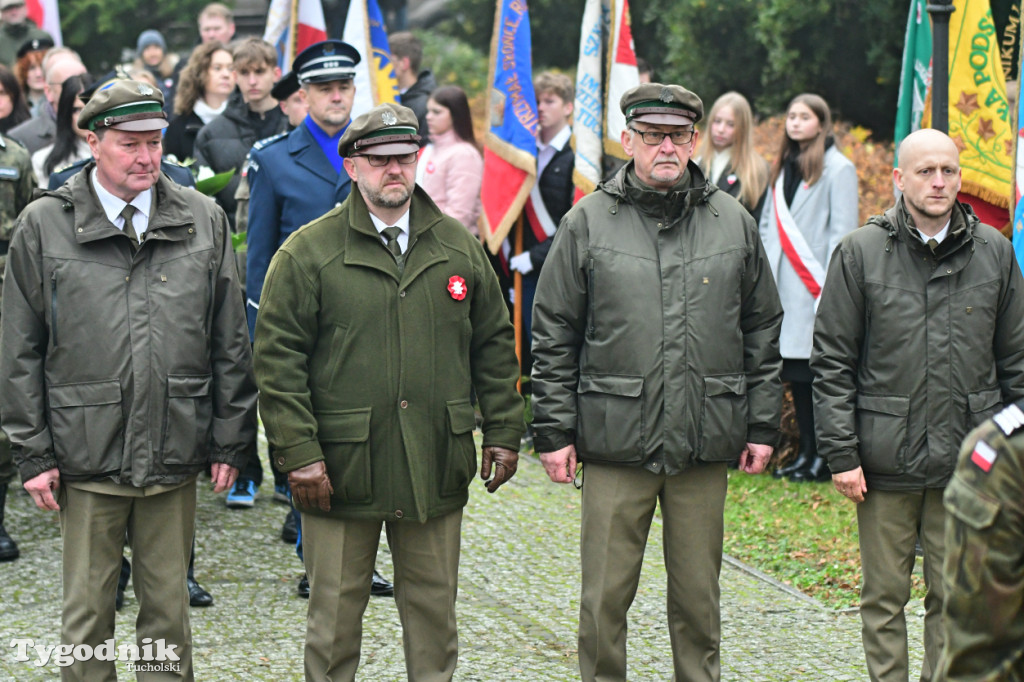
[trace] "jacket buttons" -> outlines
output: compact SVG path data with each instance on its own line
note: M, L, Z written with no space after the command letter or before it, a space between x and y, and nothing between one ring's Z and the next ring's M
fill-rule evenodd
M285 465L285 460L283 457L279 457L277 460L278 465L282 467Z
M189 228L188 231L189 234L191 234L195 232L194 228Z
M84 231L83 228L78 228L77 231L78 232L80 233Z
M951 274L952 273L952 269L950 268L947 269L947 274Z
M408 402L407 400L403 400L400 402L400 406L402 409L406 409L408 406Z
M130 281L130 276L126 276L125 278L126 282L129 281Z
M399 519L400 519L404 516L403 511L399 509L395 511L395 517Z
M406 296L406 291L404 290L402 290L399 294L400 297L403 298Z

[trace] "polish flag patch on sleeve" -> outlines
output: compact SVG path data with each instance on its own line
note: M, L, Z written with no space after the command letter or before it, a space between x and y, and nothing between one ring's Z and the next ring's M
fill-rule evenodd
M983 441L978 441L971 455L970 460L982 470L987 473L991 470L993 464L997 457L997 453L993 448Z

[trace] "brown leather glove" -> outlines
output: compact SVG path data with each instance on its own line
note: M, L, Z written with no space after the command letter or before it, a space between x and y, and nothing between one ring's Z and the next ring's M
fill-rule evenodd
M288 473L288 480L296 506L309 508L316 507L326 512L331 510L330 497L334 491L326 471L326 467L324 461L319 461Z
M519 457L518 453L508 449L495 446L487 446L482 449L480 477L486 481L490 479L487 485L488 492L493 493L503 484L512 478L516 472ZM494 466L494 475L491 479L492 462Z

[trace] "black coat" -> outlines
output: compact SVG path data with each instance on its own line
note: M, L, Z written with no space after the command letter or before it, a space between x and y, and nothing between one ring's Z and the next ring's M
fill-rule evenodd
M194 111L188 114L175 117L166 129L163 141L164 153L174 155L180 164L188 159L193 158L195 141L199 131L204 125L202 119Z
M218 203L226 211L233 229L237 205L235 195L240 179L240 170L250 150L255 142L287 131L288 122L280 108L276 106L261 114L252 112L243 99L240 91L236 90L231 96L224 112L201 129L196 137L193 152L197 167L207 166L218 174L235 168L236 173L227 185L215 197Z

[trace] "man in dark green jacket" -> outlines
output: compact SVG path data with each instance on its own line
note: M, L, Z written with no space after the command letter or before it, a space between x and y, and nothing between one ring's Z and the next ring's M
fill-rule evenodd
M836 489L856 504L863 579L861 598L862 636L871 680L906 681L909 675L904 607L909 599L917 538L925 552L925 656L920 680L932 680L942 645L944 525L943 493L953 472L959 447L968 431L997 412L1002 405L1024 398L1024 282L1009 241L991 227L980 223L970 207L955 201L961 185L958 148L948 136L935 130L921 130L903 139L893 179L903 195L894 207L843 238L831 259L816 318L811 359L818 450L828 461Z
M130 541L139 609L135 635L140 643L149 639L174 655L166 660L175 679L193 679L186 574L195 525L197 475L209 466L217 492L230 489L256 428L256 392L242 304L225 213L208 198L174 183L159 172L165 118L161 92L144 83L124 79L95 94L78 117L95 161L57 190L46 193L23 210L13 233L4 281L0 362L0 412L24 486L40 509L59 511L63 547L62 643L93 650L114 636L116 586L126 532ZM63 681L115 679L115 662L83 655L61 671Z
M443 215L414 181L418 150L415 113L406 107L384 104L355 119L339 142L345 168L357 187L341 205L295 232L274 255L263 287L255 337L255 352L262 418L278 466L289 475L294 504L301 510L305 562L311 586L305 655L306 679L353 680L358 666L362 615L370 594L370 581L383 522L394 559L396 601L403 625L409 679L450 680L457 658L455 606L462 511L476 470L471 386L475 388L484 417L481 475L491 493L515 474L524 425L513 333L497 282L480 243L457 221Z
M694 125L704 113L700 98L678 85L647 84L627 91L620 102L629 129L622 134L623 149L634 159L571 210L561 222L539 281L534 307L533 378L535 446L552 481L567 483L575 478L577 460L584 462L581 541L582 587L579 638L580 669L583 680L626 679L626 615L636 591L647 537L655 507L661 504L668 575L668 615L676 679L692 681L719 679L720 610L718 580L721 563L727 463L737 459L748 474L762 472L777 442L782 400L779 343L782 309L754 221L736 200L707 181L690 157L699 137Z

